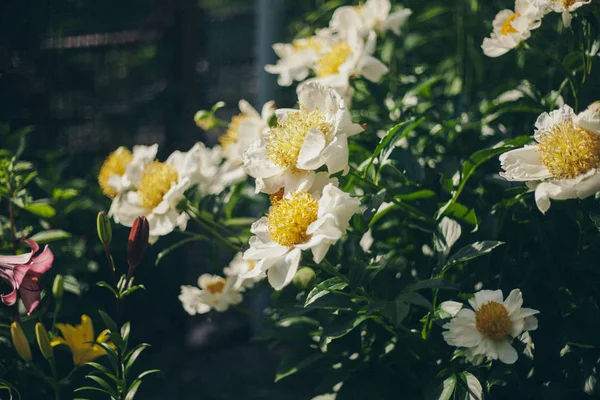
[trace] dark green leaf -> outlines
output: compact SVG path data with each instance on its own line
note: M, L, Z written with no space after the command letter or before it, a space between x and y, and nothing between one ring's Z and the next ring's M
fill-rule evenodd
M35 241L39 244L44 244L59 240L60 240L72 237L70 233L62 230L56 229L58 230L48 230L39 232L28 238Z
M343 290L348 284L340 278L334 277L335 278L330 278L322 282L316 287L312 289L309 293L305 302L304 307L306 307L321 297L322 297L334 290Z
M276 383L285 378L292 375L301 370L311 365L324 357L324 353L314 353L306 357L303 356L300 360L295 358L285 359L283 360L276 373L275 379L275 383Z
M486 254L490 252L495 248L505 243L504 242L496 241L479 241L466 246L460 249L453 255L449 259L447 265L455 263L467 261L481 256Z

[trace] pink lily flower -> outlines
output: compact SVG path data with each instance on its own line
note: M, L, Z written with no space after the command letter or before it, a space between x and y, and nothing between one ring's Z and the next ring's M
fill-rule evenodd
M34 240L25 240L31 249L31 252L20 255L0 255L0 278L4 279L12 286L13 290L7 294L0 294L0 298L4 304L11 306L15 304L17 300L17 289L29 316L39 304L41 289L39 283L40 276L51 268L55 257L47 245L41 253L36 255L39 249L39 245Z

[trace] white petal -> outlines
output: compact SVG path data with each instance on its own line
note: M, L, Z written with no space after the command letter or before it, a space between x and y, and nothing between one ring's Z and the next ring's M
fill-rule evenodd
M520 181L539 180L553 177L552 175L544 165L541 160L541 153L536 146L525 146L523 148L512 150L502 154L499 158L501 163L501 167L506 171L499 175L510 181Z
M323 165L321 154L326 145L327 141L324 134L320 131L311 127L308 132L305 139L299 154L296 166L297 168L305 170L313 170L317 169Z
M457 315L459 311L463 308L463 304L459 302L451 301L445 301L440 304L439 308L454 317L455 316Z
M382 26L385 30L389 29L390 30L397 35L400 35L400 29L406 22L412 13L411 9L403 9L389 14L388 18L384 21Z
M498 359L506 364L512 364L516 362L518 358L518 355L515 349L511 345L508 341L504 340L496 342L496 348L498 352Z
M519 289L513 289L507 297L505 301L504 300L504 305L508 312L509 316L517 315L518 314L523 303L522 294Z
M360 74L366 79L372 82L376 83L380 81L383 75L387 74L389 70L388 67L379 60L371 56L365 56L362 61L361 66Z
M528 316L530 317L526 317L525 319L524 331L532 331L537 329L538 327L538 322L537 318L533 316Z
M494 302L503 303L503 296L501 290L482 290L474 294L476 295L472 298L468 300L473 309L476 311L484 304L490 302Z
M300 262L301 250L295 249L282 258L280 258L277 263L270 268L267 274L269 282L275 290L281 290L291 282L298 268L299 262Z
M341 134L335 137L331 143L323 150L322 157L326 159L325 163L330 174L332 174L340 171L344 171L344 175L347 174L349 168L348 163L349 152L347 139L346 135Z
M250 248L244 252L244 260L259 260L267 258L272 258L279 257L285 254L289 251L289 248L272 241L264 243L257 237L252 237L249 242Z

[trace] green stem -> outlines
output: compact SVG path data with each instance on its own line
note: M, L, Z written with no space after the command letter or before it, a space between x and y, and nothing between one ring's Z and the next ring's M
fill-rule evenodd
M199 217L193 214L192 219L202 227L209 233L213 235L222 245L236 252L242 251L241 245L240 247L232 243L211 227Z

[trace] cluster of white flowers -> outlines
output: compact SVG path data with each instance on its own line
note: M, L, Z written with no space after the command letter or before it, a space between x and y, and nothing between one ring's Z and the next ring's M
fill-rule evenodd
M565 28L570 26L572 17L571 13L580 7L591 2L591 0L516 0L514 10L502 10L496 16L493 22L493 31L490 37L483 40L482 48L485 55L492 57L497 57L505 54L512 49L516 47L523 41L527 40L531 35L531 31L537 28L541 25L542 19L546 14L553 12L557 12L561 13Z
M379 60L373 56L378 33L382 34L389 30L400 35L400 29L411 14L411 9L402 9L391 13L391 4L389 0L367 0L364 4L357 6L345 6L337 8L333 15L328 28L318 30L313 36L295 40L291 43L277 43L272 47L280 59L275 65L268 65L264 68L267 72L279 75L278 83L283 86L289 86L295 81L305 83L318 82L336 90L349 105L353 94L350 84L351 78L359 76L376 83L388 72L388 68Z

